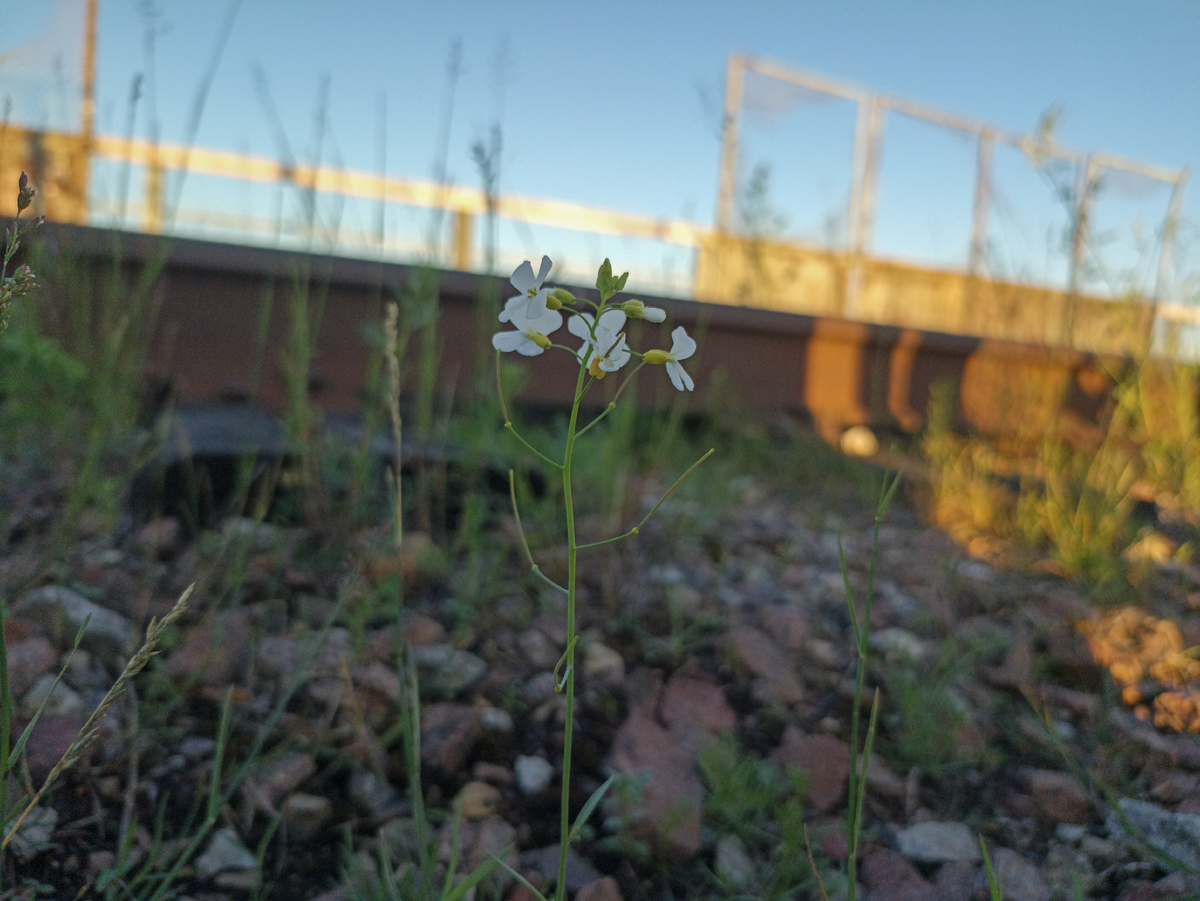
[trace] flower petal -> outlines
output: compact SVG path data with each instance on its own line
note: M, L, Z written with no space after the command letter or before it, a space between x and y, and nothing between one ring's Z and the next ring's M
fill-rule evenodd
M690 391L694 391L694 383L692 379L689 375L679 363L673 360L669 360L665 365L669 376L673 385L677 390L681 391L685 390Z
M520 331L503 331L493 335L492 341L493 347L502 352L519 351L525 343L533 343Z
M499 315L499 321L504 322L508 322L512 320L514 313L527 307L529 299L526 295L518 295L507 300L504 309Z
M584 339L590 343L591 329L593 318L590 314L584 313L580 313L570 317L568 323L568 329L571 334Z
M687 335L684 327L680 326L675 329L672 333L673 343L671 352L671 356L676 360L686 359L693 355L697 349L697 345L696 341Z
M545 335L549 335L561 327L563 318L562 312L552 311L543 307L539 310L529 309L526 314L514 320L514 325L524 330L532 329Z
M642 318L651 323L660 323L664 321L666 317L665 311L661 308L649 307L645 307L642 313Z
M626 364L632 356L630 352L625 346L627 337L621 333L612 349L599 364L599 368L607 372L616 372Z
M529 261L524 261L513 273L510 279L511 285L524 295L531 289L535 289L540 286L540 280L535 281L532 266Z
M601 327L606 329L615 336L625 324L627 320L626 312L616 307L609 307L602 312L600 319L600 323Z
M544 255L541 261L538 274L536 278L536 284L539 288L544 282L552 267L552 261L548 256Z

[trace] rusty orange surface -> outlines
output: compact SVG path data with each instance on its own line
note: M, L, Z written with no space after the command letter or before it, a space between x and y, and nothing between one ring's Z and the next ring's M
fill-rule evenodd
M694 410L760 417L781 414L808 416L828 439L856 424L912 433L923 426L932 387L947 379L959 385L961 423L991 433L1012 429L1016 401L1024 392L1064 390L1071 415L1091 421L1107 393L1109 378L1094 358L1079 352L843 320L639 295L667 312L666 324L629 323L633 347L670 346L669 330L680 324L699 340L700 350L688 364L698 387L687 399ZM155 294L159 302L150 373L168 379L177 400L203 403L254 402L279 412L286 406L287 392L282 366L293 311L301 301L316 331L309 383L310 396L323 410L340 413L361 413L367 384L368 335L382 318L382 305L416 283L420 272L413 267L191 240L120 235L89 228L54 225L37 233L81 265L98 267L96 284L118 245L123 263L134 268L165 253L165 261ZM437 353L440 393L462 396L471 381L494 366L489 340L503 299L512 291L506 279L456 272L438 273ZM527 389L516 400L555 405L570 404L577 370L566 354L550 353L520 360L528 368ZM644 371L629 391L643 404L657 403L675 396L666 378ZM616 378L597 386L594 401L602 404L616 389ZM405 389L410 394L416 385L411 366Z

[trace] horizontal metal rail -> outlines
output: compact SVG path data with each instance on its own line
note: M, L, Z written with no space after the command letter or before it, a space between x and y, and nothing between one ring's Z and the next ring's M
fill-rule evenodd
M621 397L646 406L680 404L730 423L789 415L807 418L831 441L854 424L910 434L922 428L936 385L948 381L958 384L960 421L984 432L1002 433L1036 426L1016 400L1029 391L1065 397L1067 410L1054 414L1086 432L1103 406L1120 361L1068 350L764 310L646 297L667 311L667 324L629 323L637 347L670 347L669 330L681 324L699 340L700 350L686 365L696 379L696 393L677 393L657 367L647 367ZM168 394L184 404L252 404L280 413L289 404L289 383L283 367L296 316L318 317L305 323L314 336L307 379L311 401L330 414L361 414L370 400L371 333L377 331L384 301L428 282L415 267L183 239L119 234L86 227L50 225L38 240L70 257L70 266L47 260L41 270L50 307L65 310L92 302L82 291L106 292L114 257L135 270L150 263L157 273L155 317L146 377L166 383ZM502 279L460 272L439 272L436 363L441 385L470 383L466 374L493 367L490 340L505 291ZM550 352L521 362L530 370L529 391L514 398L530 404L569 406L575 386L574 360L565 353ZM587 399L599 406L610 401L621 380L614 377L594 386ZM58 271L73 273L60 284L53 278ZM586 297L588 288L567 285Z

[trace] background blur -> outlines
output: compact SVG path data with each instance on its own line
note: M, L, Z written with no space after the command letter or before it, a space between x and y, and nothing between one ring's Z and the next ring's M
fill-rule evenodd
M264 244L508 271L521 260L550 254L562 279L589 282L597 259L610 256L642 290L692 297L700 244L718 219L727 65L738 54L827 79L836 87L918 103L1012 135L1034 134L1083 155L1096 150L1177 174L1200 156L1200 5L1194 2L826 3L410 3L261 0L185 4L99 0L95 46L94 133L127 141L92 159L87 186L89 222ZM978 135L892 112L882 117L869 230L854 222L857 104L792 82L746 71L738 105L733 228L759 237L839 252L862 248L873 257L1045 286L1117 297L1132 290L1181 303L1196 299L1198 196L1185 185L1175 196L1179 226L1165 264L1161 252L1173 187L1171 182L1106 168L1090 188L1087 263L1072 277L1071 222L1079 184L1074 167L1001 143L994 145L982 229L976 222ZM82 126L87 0L0 0L0 98L6 123L44 131L78 132ZM145 149L162 146L272 161L282 168L248 178L180 171ZM384 201L364 190L341 193L307 177L305 166L403 183ZM972 231L982 238L972 260Z

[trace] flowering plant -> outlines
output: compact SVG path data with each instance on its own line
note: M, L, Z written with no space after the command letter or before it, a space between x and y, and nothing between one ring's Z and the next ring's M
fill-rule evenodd
M513 351L531 357L557 348L574 356L579 367L562 460L554 460L522 437L512 424L500 389L500 402L506 428L547 466L561 473L568 541L567 585L559 585L543 573L533 558L522 530L521 542L532 572L567 596L567 645L554 670L556 690L565 694L565 720L560 815L559 868L555 892L556 901L566 899L566 851L613 781L612 777L584 803L572 826L569 805L575 686L577 556L578 551L612 543L635 535L687 475L714 451L710 449L679 478L638 524L622 535L582 545L576 539L572 485L572 465L575 442L613 410L626 381L609 404L588 424L579 428L580 404L591 385L620 370L635 357L641 360L629 378L645 365L664 365L675 389L692 391L695 384L680 362L693 356L698 346L682 326L673 330L671 350L653 349L641 353L628 346L624 327L629 319L642 319L657 323L665 320L665 312L634 299L612 304L613 298L624 289L629 273L614 277L609 259L600 266L596 280L599 302L575 296L563 288L548 289L544 285L553 263L544 256L536 277L528 260L515 270L510 281L519 293L507 301L499 319L513 327L495 334L492 342L497 351L497 379L499 388L499 353ZM569 316L568 332L584 341L577 349L554 343L549 336L561 327L564 313ZM520 530L521 522L510 471L510 486L515 520Z
M20 228L14 220L13 225L4 231L3 256L0 266L0 335L7 329L9 308L13 299L30 293L36 288L35 275L28 265L19 266L11 277L7 275L7 268L20 246L19 239L26 231L39 226L45 218L39 215ZM38 190L29 183L28 176L22 171L19 181L19 188L17 198L17 217L30 206Z
M610 299L624 288L629 272L613 278L610 261L606 259L599 270L596 283L600 296L599 304L585 298L577 298L563 288L545 289L543 284L552 266L551 258L543 256L538 275L534 277L531 263L526 261L514 271L510 282L520 293L507 301L498 319L512 324L514 329L494 334L492 343L496 350L533 356L555 346L548 336L562 325L561 309L573 315L567 327L572 334L584 339L584 345L576 352L561 348L574 354L581 364L581 391L585 393L591 382L583 383L583 370L593 379L602 379L608 373L618 371L633 355L641 358L643 363L665 365L673 385L679 390L694 391L694 382L679 362L695 354L697 343L679 326L672 334L674 344L670 351L655 349L642 353L629 349L622 329L629 317L658 323L664 321L666 312L635 299L609 306ZM569 305L579 303L592 306L594 314L573 309Z

